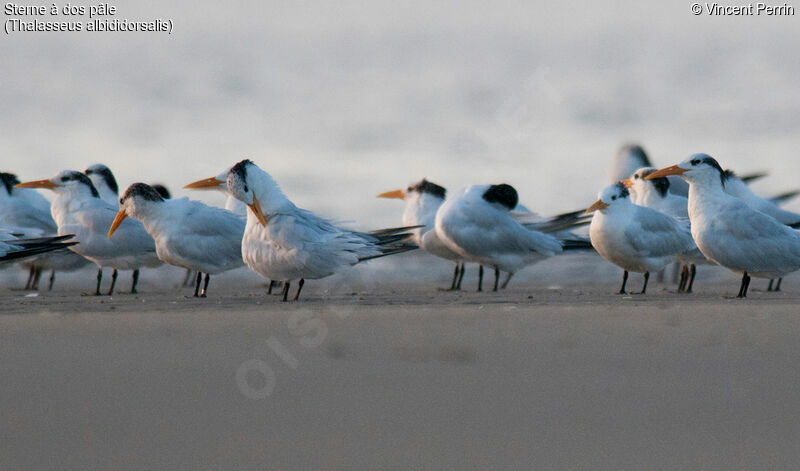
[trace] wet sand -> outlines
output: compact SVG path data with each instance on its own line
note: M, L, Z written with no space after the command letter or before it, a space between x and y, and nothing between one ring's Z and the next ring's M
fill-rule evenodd
M474 293L474 274L468 274L469 291L439 293L434 286L446 284L446 264L430 280L390 282L362 274L353 278L306 284L306 301L287 305L263 294L260 280L242 273L212 281L209 299L190 299L190 290L143 277L142 294L95 297L76 294L88 284L73 277L34 297L5 288L0 291L0 351L2 358L0 469L549 469L791 469L800 459L796 438L800 432L800 323L797 282L787 279L782 293L764 293L756 283L748 301L729 299L739 286L731 274L704 283L696 295L678 295L654 281L647 296L619 296L616 275L601 283L546 283L534 279L553 267L537 268L502 293ZM170 271L165 279L179 279L180 271ZM639 288L640 279L632 276L631 288ZM119 286L127 287L128 275L122 275Z

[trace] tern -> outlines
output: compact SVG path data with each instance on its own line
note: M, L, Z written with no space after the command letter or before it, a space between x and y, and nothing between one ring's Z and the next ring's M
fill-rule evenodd
M243 266L241 244L245 226L245 220L228 211L185 198L177 199L165 199L152 187L143 183L134 183L127 188L120 200L120 209L108 232L109 239L125 219L131 217L139 220L155 242L156 252L160 260L166 263L198 272L193 296L197 297L203 272L206 275L201 297L206 297L211 274L217 274Z
M309 211L297 207L286 197L272 177L249 160L243 160L232 167L227 176L228 191L249 208L245 231L242 241L242 257L246 265L265 278L284 281L283 301L287 300L291 280L299 280L298 287L294 300L298 299L306 279L320 279L363 261L415 249L417 246L407 241L409 228L404 227L365 233L343 229Z
M118 208L102 200L92 182L85 174L76 171L64 170L51 179L33 181L17 184L18 188L43 188L52 190L58 195L52 203L52 215L58 226L58 234L74 234L79 244L69 248L98 265L96 296L101 294L102 267L113 267L112 282L108 294L113 294L118 270L134 270L131 293L137 293L136 289L140 267L151 267L160 265L153 240L138 221L128 220L119 229L120 234L112 240L107 239L107 231L113 222Z
M0 220L5 225L13 226L27 237L35 237L52 236L57 234L58 228L50 213L50 203L35 190L15 187L20 182L15 174L1 172L0 178ZM50 270L49 290L52 290L55 277L55 271L73 271L88 265L90 262L74 252L67 250L59 250L45 253L38 257L26 259L23 265L29 267L29 276L25 289L37 289L42 270Z
M423 226L411 231L412 241L425 251L440 258L455 262L454 272L450 290L460 290L465 268L464 269L463 257L448 248L438 237L434 228L436 212L446 199L446 189L423 178L420 182L410 184L406 190L395 190L382 193L377 197L401 199L406 201L401 223L405 226Z
M668 178L655 178L649 180L645 178L657 170L651 166L636 170L631 178L621 181L630 191L630 199L634 204L647 207L663 213L676 219L683 224L689 224L688 213L688 198L671 193L669 189L671 184ZM681 264L682 268L678 291L691 293L696 274L696 265L710 263L695 246L690 251L678 255L675 260Z
M653 209L633 204L630 199L630 192L624 183L620 182L604 189L598 196L598 200L587 209L587 213L595 212L590 227L590 237L592 245L601 256L624 270L622 286L618 294L626 294L625 290L629 272L644 273L644 282L641 294L645 294L650 272L661 270L679 254L686 252L693 248L693 244L689 229L674 218Z
M505 287L515 272L526 266L562 252L566 243L567 248L589 248L588 243L579 241L562 241L550 234L531 229L518 221L510 214L518 205L518 193L512 186L507 184L497 185L476 185L466 188L457 197L446 200L440 207L436 214L434 227L438 238L446 247L466 260L493 267L495 271L494 291L497 291L500 271L509 273L502 286Z
M648 155L640 144L626 144L620 148L609 171L609 184L615 184L628 178L637 170L644 167L653 167ZM670 178L671 187L670 191L678 195L686 196L688 193L688 185L679 178Z
M743 277L737 297L746 298L751 277L768 278L779 278L800 268L800 234L772 217L750 207L742 200L727 193L725 172L716 160L709 155L700 153L693 155L679 164L664 168L649 175L649 179L678 174L689 183L689 214L693 239L702 253L709 259Z

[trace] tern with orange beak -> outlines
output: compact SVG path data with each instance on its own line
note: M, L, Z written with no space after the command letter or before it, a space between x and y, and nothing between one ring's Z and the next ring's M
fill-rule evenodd
M455 262L453 278L449 291L460 290L465 269L462 257L445 246L438 237L434 228L436 212L446 199L446 189L424 179L419 182L411 184L404 190L397 190L385 192L378 195L379 198L389 198L405 200L405 206L401 222L405 226L423 226L412 230L412 241L425 251L439 258Z
M598 200L588 208L587 212L594 213L590 227L590 237L592 245L601 256L624 270L622 284L619 294L626 294L625 290L629 272L644 273L644 282L641 294L645 294L650 272L661 270L679 254L686 252L694 247L688 227L680 223L674 218L655 210L633 204L630 199L630 192L624 183L620 182L604 189L598 196Z
M150 236L154 239L158 258L168 264L197 271L194 296L206 297L209 282L211 274L217 274L244 266L241 251L241 243L245 226L244 220L229 211L184 198L178 199L165 199L152 187L143 183L135 183L127 188L120 200L120 209L108 233L109 238L116 237L115 232L126 217L132 217L140 221ZM198 294L202 273L206 274L202 293Z
M113 267L112 282L108 294L113 294L118 270L134 270L131 293L135 293L138 280L138 269L142 267L153 267L161 264L157 257L154 242L139 222L134 220L124 221L118 229L120 235L111 240L107 236L107 231L114 221L117 209L101 199L91 180L81 172L65 170L51 179L34 181L18 184L22 188L45 188L53 191L58 195L52 203L52 215L58 227L58 234L74 234L78 244L69 249L95 263L98 267L96 295L101 295L100 289L103 267Z
M405 227L382 230L366 233L343 229L309 211L296 207L284 194L271 176L249 160L243 160L232 167L227 176L228 189L232 195L247 205L248 209L246 228L242 242L242 254L245 264L265 278L284 281L283 300L286 302L291 281L299 280L298 289L293 300L297 300L306 279L319 279L331 275L357 263L379 257L401 253L418 247L407 240L411 235Z
M4 225L15 226L15 231L29 237L55 236L59 229L51 216L50 203L34 189L15 188L16 184L20 183L15 174L1 172L0 177L0 220ZM56 271L65 272L73 271L88 265L89 261L74 252L65 249L44 253L37 257L27 259L21 264L30 270L25 289L37 290L40 277L43 270L50 270L49 291L53 287Z
M630 191L631 200L634 204L656 210L674 218L682 224L689 224L688 213L688 198L670 192L671 181L665 177L650 179L645 178L657 170L651 167L646 167L637 170L630 178L622 182ZM681 276L677 292L691 293L696 276L696 265L700 264L705 265L714 263L706 259L695 246L689 251L676 256L676 261L682 265Z
M672 175L679 175L690 184L688 205L692 236L697 246L704 256L722 266L742 276L738 297L746 298L751 277L779 278L800 268L800 234L772 217L752 208L740 199L730 195L725 190L726 174L716 160L707 154L694 154L683 162L652 173L647 178L651 179Z

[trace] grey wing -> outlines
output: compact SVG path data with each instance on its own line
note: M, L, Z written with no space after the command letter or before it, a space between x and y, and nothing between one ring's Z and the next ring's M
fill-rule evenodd
M672 217L651 209L637 206L634 219L625 232L626 241L640 254L647 257L660 257L669 256L685 252L694 246L689 228Z

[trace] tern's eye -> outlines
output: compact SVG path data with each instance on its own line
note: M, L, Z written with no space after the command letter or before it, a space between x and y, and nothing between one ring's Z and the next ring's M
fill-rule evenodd
M613 197L610 199L615 200L617 199L617 196L611 196Z
M640 177L637 173L634 177L635 179L639 179Z
M246 193L250 190L248 190L248 187L245 183L243 190L244 188L244 192Z
M63 176L62 178L61 176L61 181L64 182L66 182L70 180L71 179L67 176Z
M699 159L695 159L691 161L691 164L694 166L698 165L700 162L700 160Z

